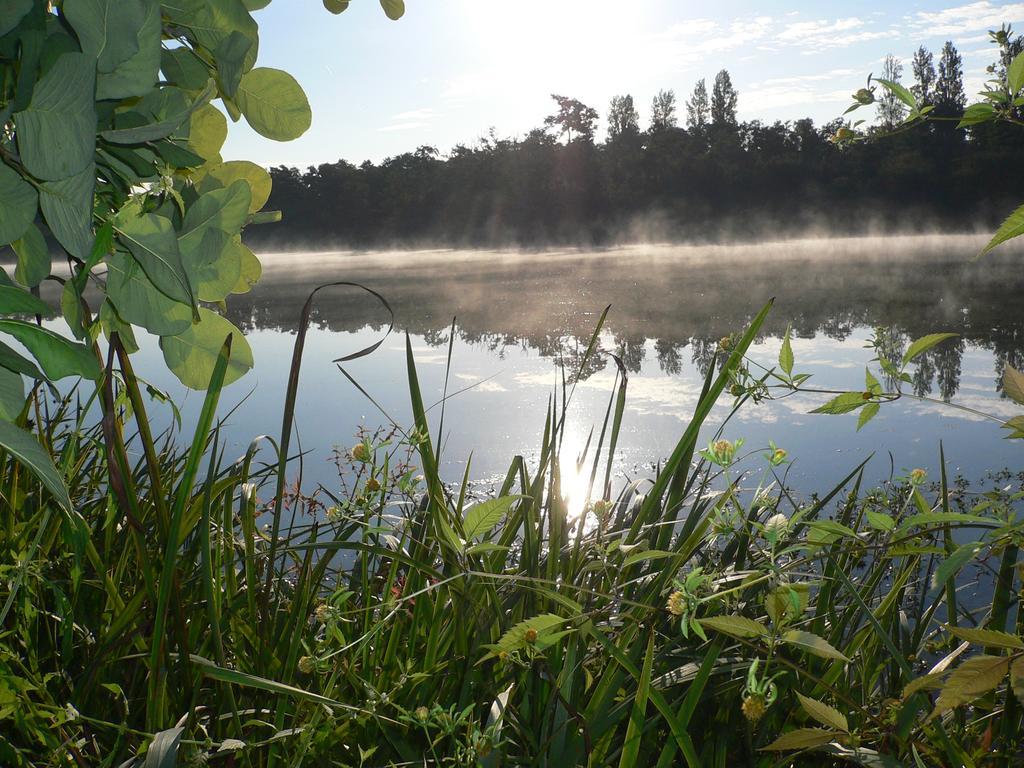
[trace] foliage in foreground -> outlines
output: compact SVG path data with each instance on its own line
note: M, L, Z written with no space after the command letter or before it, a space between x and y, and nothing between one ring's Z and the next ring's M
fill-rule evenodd
M111 490L101 428L84 428L84 411L65 401L37 423L38 438L64 472L81 527L53 512L52 493L10 458L4 461L0 529L4 582L0 643L0 761L6 764L153 765L543 765L727 765L1011 765L1020 760L1024 617L1019 608L1020 493L996 492L971 501L941 480L931 491L918 471L881 493L861 488L863 465L821 496L801 503L784 488L788 455L776 447L742 456L742 443L717 439L700 451L699 430L727 387L740 405L759 389L742 361L767 308L710 371L692 421L655 479L631 484L610 500L611 467L626 391L625 379L616 384L602 428L578 467L596 498L584 519L571 518L563 497L561 447L571 382L557 394L548 412L538 465L517 457L495 499L471 502L465 486L443 485L410 350L408 379L416 423L392 442L368 436L350 450L349 493L306 498L279 485L280 455L262 465L257 442L236 463L225 462L213 414L228 360L222 353L190 451L181 455L168 440L124 469L132 508L122 508ZM970 596L973 561L987 574L989 602ZM129 390L119 401L144 425L146 416ZM405 451L416 451L422 479L406 467ZM792 361L784 349L779 370L791 377Z

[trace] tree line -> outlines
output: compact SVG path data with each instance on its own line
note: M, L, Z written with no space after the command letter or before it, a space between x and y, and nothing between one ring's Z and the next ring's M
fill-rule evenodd
M662 90L653 98L645 130L632 95L614 96L605 114L605 140L596 140L600 116L596 109L568 96L553 94L554 110L539 127L518 138L503 138L492 133L471 145L460 144L443 156L436 147L424 146L377 163L339 161L306 168L274 167L270 207L283 211L283 223L254 233L261 244L280 246L379 247L421 245L475 246L575 244L592 245L629 241L701 240L798 234L813 231L854 234L870 231L956 230L994 226L993 217L1012 209L1024 163L1024 131L1003 125L955 127L966 102L962 58L951 41L935 56L923 46L912 55L910 89L941 118L879 141L839 147L831 140L844 123L842 117L817 127L810 118L770 123L736 118L740 96L727 70L719 71L710 87L700 79L684 102L682 126L674 90ZM886 92L877 101L877 130L893 131L903 118L903 105ZM989 71L996 72L1021 45L1021 37L1008 40ZM881 76L899 83L904 75L901 60L888 56Z

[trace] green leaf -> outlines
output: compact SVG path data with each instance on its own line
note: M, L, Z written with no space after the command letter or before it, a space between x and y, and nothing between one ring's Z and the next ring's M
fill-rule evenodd
M975 628L966 628L947 626L946 630L959 639L974 644L989 647L995 647L1014 650L1024 650L1024 641L1019 637L1001 631Z
M893 530L895 526L895 522L892 517L884 513L868 510L866 513L869 525L878 530L886 532Z
M906 87L895 81L885 79L875 78L876 81L888 90L913 111L917 111L917 101L913 94Z
M834 732L818 728L800 728L781 735L767 746L760 748L760 751L774 751L801 750L826 744L836 739L840 735Z
M92 220L96 179L95 165L91 163L79 173L66 179L42 184L40 192L40 207L51 232L68 253L85 261L95 239L92 229Z
M1024 655L1013 661L1010 668L1010 681L1012 689L1019 702L1024 706Z
M126 351L131 355L139 349L132 326L120 317L113 303L106 299L100 307L99 318L104 335L109 341L113 333L117 333Z
M164 50L160 54L160 67L167 81L184 90L196 92L203 90L206 86L211 74L207 65L194 54L190 48L183 46Z
M877 415L880 409L880 404L876 402L869 402L863 408L859 416L857 426L857 431L858 431Z
M5 35L16 27L24 16L32 9L32 0L0 0L0 37Z
M954 576L973 559L983 548L982 542L974 541L962 545L952 552L936 569L932 576L931 584L933 589L937 589L943 587L949 579Z
M532 628L539 636L568 621L569 620L551 613L536 616L522 621L506 631L495 645L489 646L492 650L510 652L521 649L527 644L526 633Z
M637 563L663 559L676 556L677 552L655 549L647 549L633 552L623 559L621 566L622 568L626 568Z
M267 691L276 694L309 701L318 704L334 707L344 706L335 700L285 684L235 670L223 668L200 656L191 653L190 658L192 663L196 665L204 676L211 679L235 685Z
M214 189L230 187L235 181L242 180L249 185L251 196L249 207L249 213L256 213L265 205L270 196L272 187L272 180L270 174L260 166L248 161L228 161L211 166L203 177L199 185L200 192L205 193Z
M154 286L137 262L126 253L118 251L108 257L108 296L116 308L118 315L128 322L139 326L158 336L177 335L189 328L192 323L192 311L189 305L173 300Z
M1024 86L1024 53L1018 53L1011 62L1007 70L1007 79L1008 89L1011 95L1017 94Z
M292 76L280 70L269 68L257 68L243 75L238 89L236 101L251 127L262 136L279 141L288 141L300 137L310 127L312 116L306 95Z
M173 728L162 731L155 734L147 749L144 762L141 768L178 768L178 751L185 727L178 726Z
M1010 658L1003 656L992 656L982 655L965 660L950 676L942 688L931 717L935 717L945 711L970 702L995 689L1007 674L1009 670Z
M993 120L997 117L997 113L993 105L986 103L977 103L967 107L956 127L963 128Z
M190 118L193 113L208 103L216 95L216 86L210 80L206 88L190 101L185 91L171 87L165 87L151 92L137 104L134 111L120 114L120 123L114 128L102 131L100 135L104 140L117 144L137 144L154 141L175 135Z
M10 371L22 374L36 380L46 380L43 374L34 363L23 356L4 343L0 342L0 367Z
M205 231L212 228L229 235L237 235L245 222L250 207L251 199L248 183L243 180L237 180L225 189L216 189L201 195L189 208L186 213L179 240L180 249L185 250L192 247L203 238Z
M0 314L7 315L38 315L49 318L53 313L49 306L25 290L16 287L0 286Z
M655 651L653 630L649 637L636 693L630 715L619 761L619 768L633 768L638 764L642 737L646 720L646 710L650 692L650 688Z
M1024 404L1024 374L1007 364L1004 369L1002 384L1003 391L1006 396L1018 403Z
M173 4L163 3L164 14L175 24L189 29L199 44L211 52L215 52L222 41L236 31L246 36L252 43L244 62L245 70L251 69L258 57L258 25L248 12L244 3L240 0L179 0Z
M811 411L811 413L817 413L833 415L838 415L851 412L865 405L870 401L864 398L864 393L858 392L847 392L839 395L833 398L823 405Z
M241 273L238 281L231 291L235 294L243 294L249 292L257 283L261 276L262 270L262 266L259 260L251 250L239 241L238 245L240 249L241 263Z
M63 287L61 297L61 312L73 336L80 341L85 340L87 335L85 324L85 318L82 308L82 298L76 287L76 283L72 280L68 280Z
M20 429L11 423L0 420L0 448L6 451L35 476L50 493L58 504L62 506L69 513L73 511L71 501L64 481L50 457L33 435Z
M24 387L24 382L21 375L5 368L0 368L0 420L13 421L18 418L24 406L26 398Z
M96 59L97 72L110 73L120 64L138 52L139 45L136 31L141 27L144 16L144 10L139 0L63 0L62 11L77 35L82 51Z
M26 109L14 115L17 140L23 164L32 175L43 180L57 181L77 175L91 165L94 152L97 120L94 108L95 60L90 56L80 53L64 53L35 85L31 101Z
M380 0L381 6L390 20L399 20L405 13L405 7L404 0Z
M235 97L238 87L245 70L244 62L253 41L245 35L236 30L221 41L214 52L218 75L223 93L231 98Z
M11 244L17 256L17 263L15 271L15 279L20 283L28 287L35 287L39 285L51 274L52 262L48 247L43 236L37 227L33 223L25 232L20 239Z
M193 292L188 280L179 249L179 244L173 224L169 219L153 214L145 214L137 216L129 215L118 220L114 225L119 237L145 272L152 283L169 297L179 302L189 304L194 303Z
M0 332L8 333L21 342L36 359L47 377L52 380L57 380L71 376L79 376L92 380L99 380L101 373L99 363L90 348L74 342L47 329L34 324L16 320L2 319L0 323Z
M223 113L211 104L205 104L191 114L189 136L187 146L189 150L209 161L214 158L218 157L226 139L228 130L227 121Z
M472 506L467 510L463 524L463 528L467 540L471 540L479 536L487 533L508 513L511 506L521 498L520 496L505 496L484 501Z
M789 376L791 376L794 364L794 357L791 345L791 326L787 326L787 329L782 344L779 355L779 364L781 369Z
M337 15L347 10L350 4L350 0L323 0L324 7L330 12Z
M797 630L789 630L780 638L784 642L821 658L838 660L846 662L851 660L831 645L828 641L813 633Z
M136 53L120 63L110 72L100 72L97 77L97 100L111 100L145 96L154 86L159 75L161 56L161 20L159 0L141 0L142 9L142 20L137 29L136 38L138 49Z
M988 243L975 258L979 258L992 250L1000 244L1024 234L1024 206L1021 206L1012 212L1001 225Z
M702 618L698 621L704 629L709 629L738 638L766 637L770 634L768 628L759 622L742 616L717 616L713 617Z
M849 732L849 725L846 717L837 710L826 704L795 692L804 710L813 718L827 727L843 732Z
M35 218L38 204L37 192L33 186L27 182L15 171L0 161L0 245L9 243L23 236Z
M904 366L926 351L932 348L938 344L950 338L955 338L959 335L955 333L936 333L920 337L911 344L904 355L902 361Z
M1024 416L1017 416L1010 419L1002 425L1002 428L1011 430L1011 434L1007 435L1005 439L1024 439Z
M181 251L182 261L190 282L198 299L207 302L223 301L232 291L240 279L243 255L240 241L215 228L204 228L202 240L191 238L181 243Z
M162 337L160 343L167 366L184 385L192 389L203 390L208 386L216 363L225 340L229 335L233 336L230 359L224 381L225 386L234 382L253 367L253 358L251 349L240 330L223 317L205 308L199 308L200 319L179 335Z

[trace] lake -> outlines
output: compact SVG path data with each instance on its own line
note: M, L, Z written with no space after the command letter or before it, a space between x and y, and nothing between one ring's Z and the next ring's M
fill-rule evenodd
M879 327L895 351L924 334L949 330L961 336L928 352L913 368L913 392L929 400L904 399L887 406L859 433L855 415L829 416L808 413L827 397L806 395L746 406L725 427L726 438L745 438L744 452L762 450L773 440L794 458L788 481L800 491L825 490L873 452L867 474L875 482L919 466L937 473L940 440L945 448L949 473L977 481L989 470L1020 467L1021 443L1006 440L997 423L943 404L944 399L1006 419L1024 411L999 392L1003 365L1024 366L1024 250L1008 248L972 263L982 236L916 236L848 239L815 239L741 246L639 246L591 252L568 250L531 253L440 251L388 253L311 252L262 255L265 276L253 292L230 298L228 316L246 332L256 358L256 368L225 391L221 412L245 399L226 424L230 450L241 454L252 437L264 433L277 436L292 347L303 302L316 285L338 280L359 282L383 294L394 308L395 328L375 353L343 367L403 427L411 423L406 374L404 333L409 333L426 402L435 403L444 393L450 327L456 321L448 389L443 432L443 465L448 479L459 480L471 455L470 477L485 484L503 475L515 453L535 459L548 401L560 381L560 361L571 367L587 344L605 305L611 305L600 348L619 357L628 371L628 398L616 465L619 479L650 476L685 428L719 338L740 330L772 296L776 304L749 356L768 367L775 364L786 327L792 325L796 370L814 375L808 385L826 389L861 389L874 351L864 346ZM304 355L297 418L305 488L338 486L331 448L351 446L358 427L375 428L388 420L330 361L376 342L387 328L388 314L375 299L352 289L334 288L319 293ZM585 445L591 427L600 428L617 373L612 357L599 355L576 387L563 456L566 468ZM138 372L182 401L188 430L202 397L185 391L164 368L155 338L143 342ZM705 444L726 416L733 398L724 396L706 426ZM435 431L441 410L431 410Z

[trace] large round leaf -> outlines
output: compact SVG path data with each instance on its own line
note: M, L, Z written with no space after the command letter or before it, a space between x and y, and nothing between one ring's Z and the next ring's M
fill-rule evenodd
M250 249L240 242L240 238L237 238L241 256L241 273L238 281L232 291L235 294L243 294L248 292L254 287L261 277L262 271L262 266L260 261Z
M44 238L37 227L33 223L25 232L20 239L11 244L17 256L17 263L15 271L15 279L23 285L30 287L36 287L51 273L52 265L50 253Z
M81 53L64 53L36 84L29 107L14 115L17 140L23 164L33 176L46 180L66 179L80 172L91 164L95 147L97 120L94 107L94 94L96 65L94 57Z
M330 12L334 14L340 14L346 10L350 4L350 0L323 0L324 7Z
M49 380L57 380L71 376L80 376L94 381L99 378L101 371L98 361L90 348L74 342L47 329L34 324L18 320L2 319L0 323L0 332L10 334L25 346L36 359Z
M93 244L92 219L96 178L95 165L90 163L85 169L71 177L53 182L47 182L41 185L40 206L45 219L55 237L68 252L82 260L86 258Z
M182 249L182 258L190 280L199 299L206 302L217 302L225 299L237 284L241 276L242 256L240 248L229 235L219 229L207 228L203 233L201 240L190 239Z
M202 391L207 388L219 355L226 338L232 336L231 354L224 381L225 385L233 383L253 367L253 358L251 348L239 329L223 317L205 308L200 308L200 321L179 335L163 337L160 342L166 364L185 386Z
M141 26L144 18L144 10L140 0L64 0L62 11L77 35L83 52L95 58L98 72L109 73L139 51L137 31Z
M214 190L201 195L187 210L179 239L180 250L193 249L202 240L207 229L216 229L230 236L239 233L248 215L251 197L248 184L243 180L233 182L228 188Z
M190 304L194 302L193 293L181 259L176 232L171 220L155 214L144 214L136 216L126 216L115 225L118 236L141 266L152 283L169 297L179 302Z
M36 190L16 172L0 161L0 245L12 242L24 234L35 218L38 202Z
M138 28L136 36L138 48L137 52L117 65L114 70L108 73L100 72L97 78L97 99L119 99L144 96L154 87L159 74L161 53L161 20L159 0L141 0L144 10L141 24Z
M245 4L242 0L180 0L174 3L163 3L163 10L166 17L173 23L188 29L201 46L212 52L216 50L221 43L234 32L239 32L251 41L251 46L245 58L244 65L246 70L251 69L258 57L258 24L249 14Z
M190 306L173 300L155 287L135 260L128 254L118 251L108 257L108 268L107 287L109 300L115 305L118 315L126 321L141 327L158 336L178 334L188 328L193 320Z
M188 141L187 145L189 150L202 157L208 161L217 156L224 144L228 133L227 121L222 112L212 105L207 104L198 109L191 115Z
M163 50L160 55L160 66L167 81L184 90L197 92L205 88L211 75L209 68L187 47L182 46Z
M281 141L288 141L299 137L309 128L312 118L310 107L305 93L292 76L280 70L269 68L256 68L244 75L239 86L236 99L238 105L251 127L260 134L268 138Z
M270 174L262 167L249 161L228 161L213 166L208 169L199 186L200 191L204 193L215 189L229 187L238 180L242 180L248 183L251 194L249 213L256 213L265 205L271 193L272 181Z

